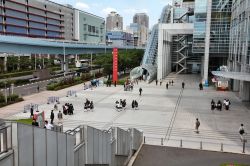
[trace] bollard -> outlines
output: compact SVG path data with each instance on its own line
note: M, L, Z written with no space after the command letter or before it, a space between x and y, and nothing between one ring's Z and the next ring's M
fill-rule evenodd
M145 143L146 138L144 135L144 137L144 145L146 142Z
M161 145L163 145L163 138L161 138Z
M200 143L200 148L202 151L202 140Z
M243 138L243 152L241 153L245 153L245 146L246 140L247 139Z
M223 152L223 143L221 143L221 152Z
M180 146L182 149L182 138L180 141Z

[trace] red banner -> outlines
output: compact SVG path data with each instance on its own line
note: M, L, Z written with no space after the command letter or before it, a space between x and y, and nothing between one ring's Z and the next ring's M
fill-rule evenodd
M113 84L116 80L117 83L118 79L118 49L117 48L113 48Z

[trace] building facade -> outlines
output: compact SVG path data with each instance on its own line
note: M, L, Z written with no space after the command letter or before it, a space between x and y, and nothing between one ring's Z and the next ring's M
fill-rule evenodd
M106 39L107 45L114 46L114 47L125 46L133 46L134 42L133 39L133 35L131 33L120 31L111 31L106 33Z
M74 10L73 8L61 5L45 0L0 0L0 33L3 35L11 35L42 38L56 39L75 40L75 36L74 25L75 21Z
M145 13L136 13L133 17L133 23L138 23L139 25L143 25L147 28L149 28L149 18L147 14Z
M229 75L232 90L239 93L239 97L244 101L249 101L250 99L250 43L250 11L249 13L250 2L247 0L233 0L232 5L232 12L230 32L230 45L229 50L228 67L231 74Z
M113 11L109 14L108 15L106 19L106 31L108 32L114 30L123 30L123 17L122 17L117 13Z
M145 47L147 43L149 32L148 28L147 28L143 25L141 25L137 23L131 23L130 26L127 27L126 31L129 33L133 34L134 46L136 46Z
M105 43L105 37L106 33L105 28L105 19L101 17L96 16L86 12L81 11L76 9L75 12L75 18L76 16L75 22L76 20L75 26L76 40L87 43Z
M164 79L170 72L183 73L201 73L203 83L207 85L211 71L218 69L221 65L227 65L227 61L229 54L229 45L231 18L231 14L232 0L174 0L172 6L166 6L163 10L158 23L152 30L148 42L142 63L141 70L136 70L142 73L148 81L155 79Z

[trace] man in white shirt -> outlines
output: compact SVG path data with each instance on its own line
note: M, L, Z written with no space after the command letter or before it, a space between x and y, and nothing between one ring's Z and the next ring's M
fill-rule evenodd
M49 130L51 130L53 127L53 125L49 123L48 122L46 119L45 123L45 127L43 127Z

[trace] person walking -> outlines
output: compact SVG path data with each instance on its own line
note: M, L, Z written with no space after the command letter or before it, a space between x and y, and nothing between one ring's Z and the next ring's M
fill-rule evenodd
M41 86L37 85L37 90L38 94L40 90L40 87Z
M142 90L141 86L139 89L139 94L141 97Z
M51 111L50 117L51 121L51 124L53 124L54 118L54 114L52 109Z
M162 84L162 79L160 79L160 87Z
M239 133L241 138L242 143L245 139L244 137L245 131L244 126L245 125L241 124L239 129Z
M182 89L184 89L185 85L184 81L183 83L182 81Z
M196 132L198 135L199 131L200 121L199 122L198 118L196 118L195 127Z
M156 78L156 87L158 84L158 80Z
M135 107L135 100L133 100L132 103L132 109L136 108Z
M215 103L213 99L212 98L211 105L211 110L214 110L215 108Z
M202 90L203 90L203 86L201 82L199 84L199 89Z
M173 87L174 81L172 80L171 82Z
M58 121L58 123L62 123L63 115L60 110L57 115Z
M167 81L166 86L166 88L167 90L169 85Z

